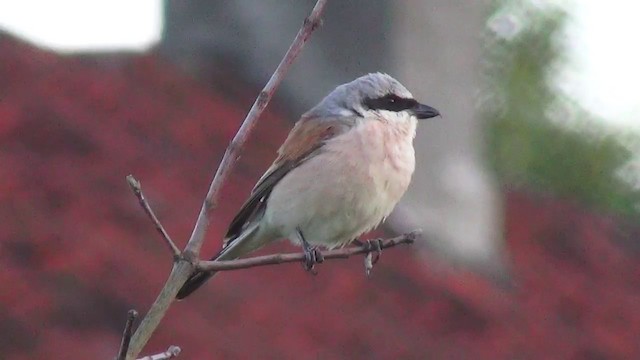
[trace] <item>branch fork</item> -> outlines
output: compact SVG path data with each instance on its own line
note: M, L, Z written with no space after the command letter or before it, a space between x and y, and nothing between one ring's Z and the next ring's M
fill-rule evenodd
M127 318L124 329L120 348L117 356L115 360L125 360L129 349L131 337L132 337L133 325L139 313L134 309L130 309L128 313ZM164 352L158 354L147 356L137 360L166 360L174 358L178 356L181 351L180 347L172 345Z

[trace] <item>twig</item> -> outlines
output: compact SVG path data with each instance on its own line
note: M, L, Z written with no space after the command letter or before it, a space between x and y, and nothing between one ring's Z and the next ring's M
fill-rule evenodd
M132 175L128 175L126 178L127 182L134 193L138 199L140 204L148 216L155 226L156 229L160 234L172 253L174 258L180 256L181 252L175 244L170 237L151 208L144 195L141 188L141 183Z
M133 324L138 315L137 311L133 309L128 311L127 318L123 332L120 348L116 360L125 360L129 347L132 335L133 329Z
M210 212L216 206L221 188L227 178L235 163L240 151L263 111L295 59L299 54L311 34L321 23L321 15L328 0L318 0L294 40L281 62L257 98L239 129L227 149L211 183L195 224L192 234L184 250L176 259L172 270L163 288L133 336L127 359L135 359L156 329L175 297L179 289L194 270L209 222Z
M221 261L200 261L196 268L201 271L226 271L231 270L244 269L253 267L303 261L305 257L304 253L292 253L288 254L278 254L261 256L237 260ZM346 259L353 255L362 254L367 254L373 251L369 246L365 245L325 251L320 252L325 260L332 259ZM389 239L383 240L380 245L381 249L390 248L402 244L412 244L417 238L421 232L418 230Z
M181 348L177 346L172 345L164 352L158 354L142 357L144 358L140 358L137 360L164 360L171 359L176 357L180 354L181 350Z
M204 236L209 223L210 210L216 208L221 188L236 162L240 151L264 110L295 59L299 54L313 31L321 25L321 15L327 0L318 0L311 13L305 20L288 50L271 77L255 101L238 131L227 148L208 190L192 234L184 251L198 254L203 242Z

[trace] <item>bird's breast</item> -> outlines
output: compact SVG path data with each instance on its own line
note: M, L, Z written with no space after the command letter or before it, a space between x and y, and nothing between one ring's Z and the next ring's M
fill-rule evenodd
M415 135L415 122L407 121L392 123L388 123L381 121L370 121L357 128L353 135L358 138L357 143L361 145L355 150L360 153L359 157L368 165L367 173L372 190L377 194L372 197L378 198L382 201L389 201L395 204L405 192L410 182L415 166L415 155L413 145L413 139Z
M346 206L353 218L362 225L360 232L368 231L377 225L390 214L409 186L415 166L415 157L413 145L413 139L415 135L416 123L409 120L391 124L376 120L362 123L326 145L326 154L334 154L334 159L340 159L340 165L335 166L334 178L342 180L336 186L344 191L349 202Z

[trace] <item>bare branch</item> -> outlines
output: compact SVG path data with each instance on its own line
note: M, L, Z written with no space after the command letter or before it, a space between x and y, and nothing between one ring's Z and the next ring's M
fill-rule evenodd
M162 225L147 201L142 191L141 187L141 183L132 175L128 175L126 178L127 182L134 193L138 199L140 204L144 210L155 226L156 229L160 234L172 253L174 258L180 256L181 252L172 240Z
M164 352L158 354L142 357L144 358L140 358L137 360L165 360L175 358L180 354L181 350L181 348L177 346L172 345Z
M197 219L191 236L183 252L175 258L173 269L163 288L133 336L127 359L135 359L147 342L161 321L180 288L195 268L204 237L210 221L210 213L216 206L221 188L233 168L240 151L257 122L259 117L263 111L295 59L299 54L311 34L321 23L320 17L328 0L318 0L310 14L297 34L289 49L273 74L257 98L235 136L227 149L211 183ZM175 253L174 246L171 250Z
M137 311L133 309L128 311L127 318L123 332L120 348L116 360L125 360L129 347L133 331L133 324L138 315Z
M198 254L203 242L204 236L209 223L210 211L217 206L220 190L235 164L240 151L264 110L295 59L299 54L312 33L321 23L321 15L327 0L318 0L311 13L306 19L287 52L271 77L257 98L239 129L227 149L212 181L198 217L195 227L184 252Z
M274 265L293 262L302 262L305 258L304 253L292 253L290 254L278 254L261 256L243 259L226 261L202 261L198 262L197 269L201 271L225 271L243 269L261 266ZM353 255L362 254L368 254L375 250L366 245L323 251L321 253L325 260L332 259L346 259ZM384 240L380 243L380 249L390 248L402 244L413 244L421 232L415 231L397 237Z

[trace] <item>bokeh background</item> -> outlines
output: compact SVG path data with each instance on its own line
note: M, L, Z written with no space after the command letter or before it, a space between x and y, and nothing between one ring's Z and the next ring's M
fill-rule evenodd
M439 109L444 118L422 123L415 141L418 163L412 187L390 219L373 236L391 235L421 227L425 237L416 245L386 251L370 278L364 276L361 258L321 265L315 278L294 264L225 273L187 300L174 305L143 353L158 353L172 344L182 346L181 359L243 358L314 359L630 359L640 357L640 91L637 6L628 1L542 1L356 0L328 2L323 27L315 33L263 116L224 191L202 254L214 254L229 222L298 116L336 86L368 72L385 71L402 81L420 100ZM133 172L171 236L183 245L189 235L214 169L260 88L270 76L314 1L79 1L0 1L0 335L0 359L42 359L111 358L116 354L127 309L147 310L170 271L170 257L123 179ZM298 250L284 243L265 249L263 253Z

